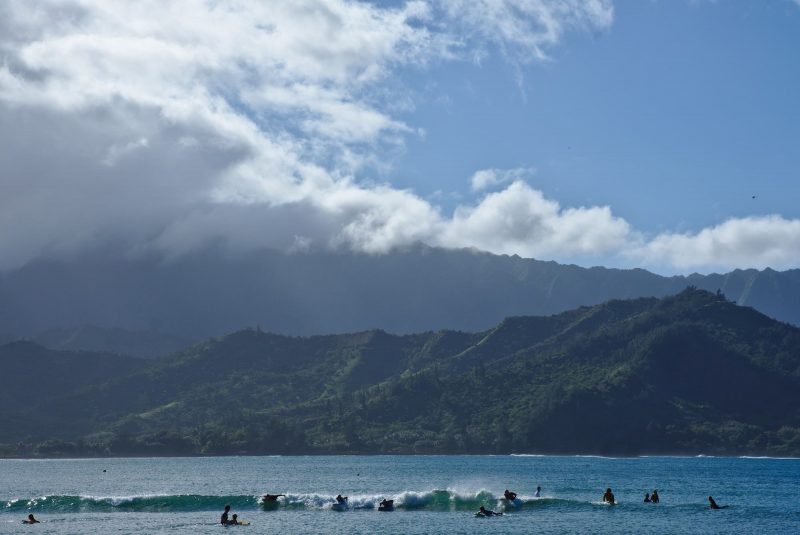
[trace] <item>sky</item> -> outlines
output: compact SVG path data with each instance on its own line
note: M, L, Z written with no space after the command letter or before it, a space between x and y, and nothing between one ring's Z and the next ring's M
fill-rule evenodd
M429 0L360 2L340 0L168 0L128 2L101 0L4 0L0 2L0 269L14 269L41 258L73 257L100 249L131 257L158 254L167 259L212 245L236 252L268 247L289 251L340 250L379 255L423 243L434 247L467 248L589 266L640 267L662 274L722 271L738 268L800 268L800 0L584 0Z

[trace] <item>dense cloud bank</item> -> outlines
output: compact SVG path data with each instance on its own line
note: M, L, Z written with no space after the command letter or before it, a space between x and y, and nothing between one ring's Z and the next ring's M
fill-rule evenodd
M696 233L644 236L606 206L565 207L525 182L529 170L476 170L471 186L478 196L448 213L429 199L369 177L379 176L383 156L403 147L406 138L424 134L398 117L414 100L392 76L403 68L425 69L440 62L476 61L488 54L501 54L516 65L549 60L550 52L570 30L604 31L614 22L611 1L435 0L382 4L336 0L252 2L146 1L129 3L94 0L9 0L0 9L0 268L16 267L34 258L75 253L112 244L126 255L161 253L174 256L216 243L237 250L271 247L294 251L337 248L379 254L416 243L448 247L473 247L493 252L585 262L614 258L619 264L687 268L793 266L800 260L800 222L776 215L730 220Z

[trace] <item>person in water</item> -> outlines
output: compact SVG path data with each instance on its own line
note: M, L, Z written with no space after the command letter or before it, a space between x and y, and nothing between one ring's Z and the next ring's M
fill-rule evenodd
M283 497L286 495L284 494L265 494L262 498L264 502L276 502L279 497Z
M652 503L652 501L649 493L646 493L643 502L646 503Z
M232 520L227 524L231 525L239 525L238 516L237 514L233 514L232 516Z
M337 503L341 504L345 504L347 502L348 498L349 497L343 497L340 493L336 498Z
M541 487L539 486L537 486L536 493L535 491L534 497L538 498L541 497Z
M721 508L715 501L712 496L708 496L708 499L710 506L711 509L721 509Z
M510 501L516 500L517 496L517 493L510 491L507 488L504 492L504 498L507 500L512 500Z
M225 525L229 524L229 522L230 522L228 517L231 506L229 505L225 505L224 510L224 511L221 516L220 520L220 524Z
M27 519L22 521L23 524L32 524L39 523L41 522L36 519L35 519L33 514L29 514L27 518Z
M393 506L394 500L383 499L379 504L379 509L382 510L389 510L393 509Z
M607 488L603 496L603 502L606 503L613 505L616 503L614 495L611 488Z
M652 490L651 501L653 503L658 503L661 501L660 500L657 489Z
M494 511L486 509L485 508L484 506L480 506L478 513L479 514L483 516L489 517L494 516L502 516L502 513L498 513Z

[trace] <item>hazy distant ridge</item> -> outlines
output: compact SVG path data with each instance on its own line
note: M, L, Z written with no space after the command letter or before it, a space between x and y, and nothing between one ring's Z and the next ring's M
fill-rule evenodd
M159 259L111 260L100 257L73 262L40 262L0 275L0 332L32 337L48 329L89 325L140 331L157 331L195 340L251 326L287 334L342 333L379 327L395 334L441 329L484 330L510 315L551 314L612 299L671 295L690 285L711 291L721 290L732 301L755 308L776 319L800 325L800 271L738 270L723 275L662 277L641 269L627 270L582 267L462 250L421 248L379 256L333 253L285 254L269 251L235 257L210 250L169 261Z

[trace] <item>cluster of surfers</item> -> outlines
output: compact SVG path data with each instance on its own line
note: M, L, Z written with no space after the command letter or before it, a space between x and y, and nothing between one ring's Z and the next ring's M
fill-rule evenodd
M220 525L245 525L248 523L239 521L237 514L230 514L231 505L225 505L224 510L220 518ZM660 498L656 488L650 493L645 493L644 503L660 504ZM475 515L483 517L502 516L503 512L496 512L481 506ZM384 499L379 504L378 511L394 511L394 500ZM603 503L613 505L617 504L611 488L607 488L602 498ZM280 497L284 498L285 494L266 494L261 498L264 504L276 503ZM341 508L347 507L348 497L338 494L335 499L335 505ZM517 499L517 493L506 489L503 494L504 499L512 502ZM712 496L708 496L709 505L710 509L723 509L729 506L719 506ZM41 523L30 513L26 519L22 520L23 524L32 524ZM541 487L538 485L534 497L541 498Z
M645 493L643 503L652 503L656 504L660 503L660 498L657 489L653 489L652 493ZM611 488L607 488L605 493L604 493L602 501L611 505L616 505L615 497ZM719 509L726 508L729 506L719 506L712 496L708 496L709 505L710 509Z
M231 508L230 504L226 506L219 523L226 525L235 525L239 523L235 514L230 520L227 518ZM658 489L653 489L652 493L646 492L644 496L644 503L661 503L661 499L658 494ZM491 517L492 516L503 516L503 513L499 513L481 505L475 516ZM378 511L394 511L394 500L387 500L385 497L378 505ZM617 501L609 486L603 496L603 502L612 505L616 505ZM265 505L276 501L286 494L266 494L261 499ZM343 508L347 507L347 496L342 496L340 493L336 498L334 505ZM512 502L517 499L517 493L506 489L503 493L503 498L508 501ZM710 509L725 509L727 505L719 506L713 497L709 496L708 501ZM542 487L536 487L535 498L541 498L542 494Z
M224 525L236 525L240 524L235 513L230 519L229 517L230 505L226 505L224 511L221 516L220 523ZM474 516L486 517L503 516L503 512L497 512L481 506ZM602 498L603 503L616 506L617 502L611 488L607 488ZM644 503L652 503L657 504L661 502L656 488L650 493L645 493ZM378 511L394 511L394 500L384 499L379 504ZM338 494L335 499L334 507L339 509L348 507L348 497ZM286 495L283 494L267 494L262 497L262 503L268 504L277 502L278 498ZM513 502L517 499L517 493L506 489L503 494L503 497L506 501ZM719 506L711 495L708 499L711 509L721 509L728 506ZM534 497L541 498L541 487L538 485Z
M616 506L617 502L611 488L607 488L602 498L603 503ZM657 489L653 489L652 493L646 493L643 502L656 504L660 503L660 498ZM502 516L504 513L492 511L481 506L475 514L477 516L489 517L496 516ZM710 509L723 509L729 507L726 505L722 506L718 505L712 496L708 496L708 500ZM509 501L514 501L517 497L517 493L510 491L507 488L504 492L504 498ZM537 498L541 496L541 487L537 487L535 495Z
M224 511L221 516L220 520L220 524L225 525L246 525L238 520L238 515L234 514L229 517L231 506L225 504Z

